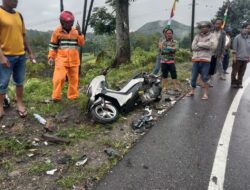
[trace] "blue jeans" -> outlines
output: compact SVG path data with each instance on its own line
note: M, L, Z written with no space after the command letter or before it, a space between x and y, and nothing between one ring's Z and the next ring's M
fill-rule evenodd
M209 75L210 63L206 62L193 62L192 70L192 74L191 85L193 88L196 88L196 82L199 74L200 74L204 83L207 83L209 79Z
M161 68L161 59L160 55L157 55L155 65L153 72L153 74L157 75L159 72Z
M11 76L12 74L14 84L17 86L22 86L25 78L25 63L26 59L25 55L21 55L19 56L6 56L10 63L10 67L4 67L3 64L0 63L0 94L6 94L9 82Z

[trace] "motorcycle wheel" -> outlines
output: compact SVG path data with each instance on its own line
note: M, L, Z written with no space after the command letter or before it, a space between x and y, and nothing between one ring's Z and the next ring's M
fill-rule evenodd
M104 109L102 104L98 105L97 105L92 108L91 111L92 118L97 122L104 124L111 123L117 120L119 114L117 109L114 105L110 104L106 104Z

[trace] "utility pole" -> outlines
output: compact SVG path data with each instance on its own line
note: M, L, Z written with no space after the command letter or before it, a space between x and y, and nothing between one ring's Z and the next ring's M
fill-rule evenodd
M60 0L60 12L64 11L64 9L63 0Z
M90 5L88 11L87 20L86 17L87 10L88 0L84 0L83 14L82 25L82 35L83 33L86 40L86 37L87 29L89 21L91 14L94 1L95 0L91 0ZM80 61L79 72L79 76L81 75L81 71L82 57L83 48L81 46L80 51Z
M196 4L195 0L193 0L192 5L192 14L191 29L191 44L192 44L194 37L194 29L195 15L195 2Z

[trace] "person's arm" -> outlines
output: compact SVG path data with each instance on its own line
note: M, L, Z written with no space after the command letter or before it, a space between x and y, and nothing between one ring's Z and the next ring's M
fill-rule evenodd
M22 15L20 14L22 13L18 13L22 22L22 31L24 43L25 51L27 51L29 57L31 61L31 62L36 63L36 60L31 48L26 37L26 30L24 20Z
M201 48L202 49L210 50L211 48L211 41L206 41L208 42L199 42L197 43L197 47Z
M10 67L10 63L9 62L5 55L4 55L2 50L0 47L0 64L2 64L6 67Z
M31 61L31 62L36 63L36 60L31 48L26 37L25 33L23 34L24 42L25 50L27 51L29 58Z
M57 53L57 52L59 45L58 38L56 30L54 31L53 31L50 42L49 47L48 60L48 64L51 65L54 63Z
M232 56L233 63L237 62L236 61L236 55L238 47L238 37L235 37L233 41L233 45Z
M78 45L82 47L83 47L84 43L84 35L82 34L80 26L78 22L77 21L76 29L78 32Z
M192 50L194 51L198 51L201 49L197 46L198 40L198 35L196 35L192 43Z

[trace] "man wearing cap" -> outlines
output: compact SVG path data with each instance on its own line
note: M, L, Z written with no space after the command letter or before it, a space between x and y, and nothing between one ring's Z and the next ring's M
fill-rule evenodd
M168 79L168 73L170 72L173 84L173 87L175 91L178 91L177 84L177 74L175 64L175 54L177 47L177 43L173 38L173 30L169 28L165 28L163 31L164 35L165 38L161 41L160 40L159 44L161 59L161 63L162 79L162 83L163 91L165 91L166 93L168 86L168 82L167 77Z
M210 62L211 61L212 53L215 47L215 44L214 39L210 31L211 24L207 21L204 21L197 24L200 31L195 37L192 43L192 48L193 52L192 61L193 62L192 69L192 75L191 84L192 88L191 91L185 96L192 96L195 94L196 84L197 78L200 73L201 77L201 78L204 84L204 93L202 97L202 100L207 100L208 98L208 90L209 86L208 86Z
M26 34L24 21L22 16L19 12L15 10L18 4L18 0L2 0L2 5L0 8L0 118L2 118L5 114L3 107L4 98L7 90L11 75L16 86L16 110L19 116L23 117L27 116L27 111L24 105L23 100L23 85L25 77L25 65L26 57L25 53L27 52L31 60L35 63L35 58L29 45L26 39Z
M250 29L250 25L248 22L247 24L243 24L241 33L236 36L233 41L233 61L231 77L231 87L238 88L243 88L242 81L243 83L243 76L244 76L248 61L249 63L250 61L250 37L249 33Z
M79 67L80 61L78 47L84 45L84 35L81 33L79 24L77 22L76 28L73 27L74 21L74 17L72 13L68 11L63 11L60 16L61 26L57 27L53 32L49 46L48 62L49 66L55 63L55 67L53 77L53 88L52 99L56 102L61 100L61 96L62 88L64 84L67 75L69 81L67 96L68 99L76 99L78 96Z

